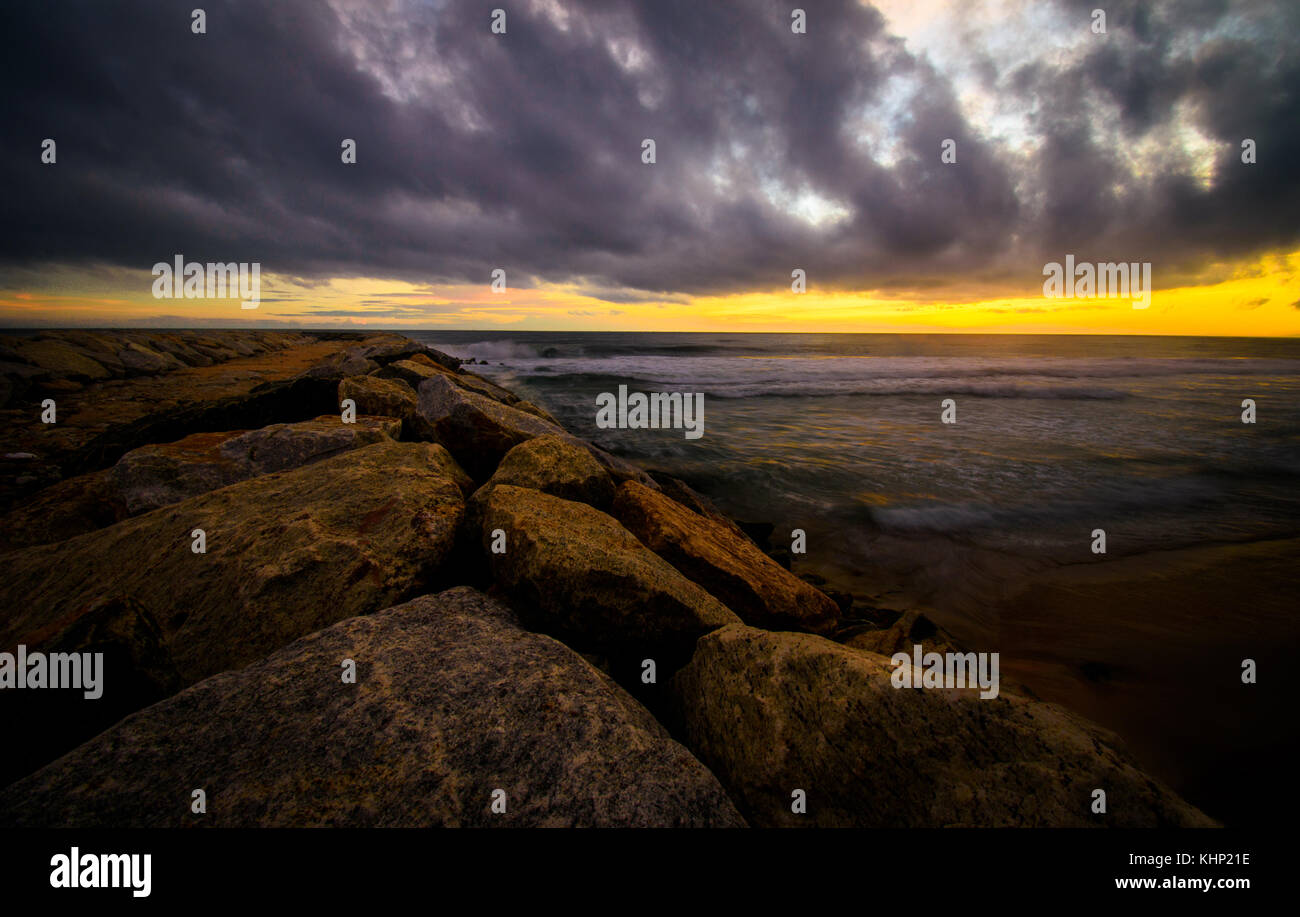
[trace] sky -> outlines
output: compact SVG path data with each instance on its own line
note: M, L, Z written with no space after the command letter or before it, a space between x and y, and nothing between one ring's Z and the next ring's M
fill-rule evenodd
M762 0L244 0L8 1L0 6L0 28L9 39L0 152L6 183L0 232L0 326L262 326L665 331L941 331L1267 335L1300 335L1300 5L1290 0L1086 0L805 0L800 34L790 4ZM234 298L157 298L153 266L182 260L260 265L261 303L247 310ZM1045 265L1149 263L1153 289L1147 309L1124 297L1045 297ZM202 2L206 32L195 34L192 11ZM343 141L355 140L355 162L344 162Z

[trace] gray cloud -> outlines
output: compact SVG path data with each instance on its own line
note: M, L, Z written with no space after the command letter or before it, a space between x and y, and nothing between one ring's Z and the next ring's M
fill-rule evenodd
M354 275L487 284L493 268L506 267L512 289L544 282L576 283L608 302L679 301L688 294L788 288L791 267L804 268L814 286L879 290L936 288L982 274L1038 286L1041 264L1069 250L1085 260L1153 260L1166 278L1210 260L1295 245L1300 238L1300 47L1300 7L1288 2L1108 2L1109 33L1075 55L1013 63L979 49L969 85L891 35L877 10L851 0L809 2L809 34L791 35L788 3L737 4L666 0L508 4L508 34L489 34L489 4L408 0L381 7L353 0L233 0L207 3L208 34L192 36L188 7L159 2L15 2L0 7L0 26L12 41L0 155L10 186L4 200L2 263L11 271L52 262L143 268L176 252L207 260L260 261L264 269L309 280ZM1031 129L1027 150L968 116L961 97L973 88L1024 114ZM1206 186L1181 150L1161 143L1186 122L1214 146L1214 179ZM1242 166L1238 146L1245 136L1258 141L1259 164ZM1059 10L1086 24L1092 4L1061 0ZM58 141L58 165L39 164L40 140ZM358 141L357 165L340 163L341 139ZM958 165L938 161L944 138L957 140ZM641 164L641 140L656 139L658 163ZM1026 47L1054 36L1015 35Z

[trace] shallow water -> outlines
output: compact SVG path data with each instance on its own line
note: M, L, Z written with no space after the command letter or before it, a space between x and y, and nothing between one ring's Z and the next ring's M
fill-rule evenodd
M830 534L859 526L896 534L932 532L1064 559L1090 549L1092 528L1106 528L1110 556L1166 547L1297 534L1300 522L1300 340L1032 336L850 335L477 334L425 332L426 339L456 355L489 360L479 371L543 403L573 431L651 466L688 477L744 517L795 522ZM595 396L623 384L631 390L704 392L707 434L696 442L669 430L597 430ZM1244 398L1256 401L1259 423L1240 423ZM957 423L940 423L941 400L956 401Z

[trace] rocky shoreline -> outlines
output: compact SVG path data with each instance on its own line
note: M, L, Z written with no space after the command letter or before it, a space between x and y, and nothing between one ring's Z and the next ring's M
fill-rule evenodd
M889 655L917 644L943 652L952 640L917 612L891 616L794 575L753 526L740 527L683 482L647 472L572 435L548 414L438 352L396 334L70 331L0 337L2 615L0 653L103 654L103 697L64 690L0 689L0 720L12 750L0 764L0 825L43 826L1211 826L1213 821L1131 764L1115 735L1008 685L992 700L971 689L894 689ZM1092 811L1095 789L1106 791L1106 814Z

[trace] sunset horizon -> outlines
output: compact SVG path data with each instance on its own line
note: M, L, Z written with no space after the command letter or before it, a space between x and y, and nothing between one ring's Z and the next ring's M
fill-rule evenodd
M15 7L11 30L28 36L16 64L18 99L2 154L14 182L0 263L0 327L226 326L643 331L1082 333L1286 337L1300 334L1300 192L1289 173L1300 149L1286 33L1299 14L1280 5L1221 7L1179 17L1171 7L1124 4L1105 11L1069 0L1040 4L836 0L794 11L772 4L745 15L671 8L582 10L531 0L491 32L472 7L400 0L385 17L361 2L334 0L317 17L193 23L180 39L162 18L59 7L27 22ZM260 302L251 308L226 297L158 295L152 267L176 258L201 264L250 263L260 267ZM1149 302L1139 308L1101 289L1078 297L1046 295L1044 269L1064 260L1146 266ZM106 34L152 50L98 72L82 42ZM82 117L76 91L98 106L93 122ZM41 82L46 67L61 67L61 81Z

